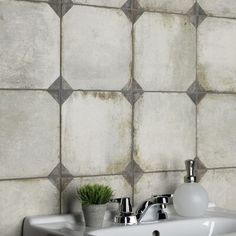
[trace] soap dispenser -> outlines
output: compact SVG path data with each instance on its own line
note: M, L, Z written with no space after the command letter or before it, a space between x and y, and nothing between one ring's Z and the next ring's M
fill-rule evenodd
M176 211L180 216L191 217L197 217L202 216L205 212L208 206L208 195L205 189L198 183L196 183L195 168L195 161L193 160L186 160L185 162L187 173L187 174L184 179L185 183L179 186L176 190L173 197L173 201L174 207Z

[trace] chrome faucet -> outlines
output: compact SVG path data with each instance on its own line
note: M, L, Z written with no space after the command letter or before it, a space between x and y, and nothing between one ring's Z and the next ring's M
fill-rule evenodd
M130 200L130 198L126 197L122 198L120 198L112 199L111 202L115 202L119 203L119 211L117 215L115 216L114 221L116 223L121 223L129 225L136 224L137 224L137 219L136 215L132 212L132 208Z
M163 220L168 218L168 216L166 212L163 210L167 207L166 206L170 201L170 199L174 196L171 194L164 194L162 195L155 195L153 196L149 199L143 202L138 208L136 212L136 217L139 223L140 222L147 222L158 221Z

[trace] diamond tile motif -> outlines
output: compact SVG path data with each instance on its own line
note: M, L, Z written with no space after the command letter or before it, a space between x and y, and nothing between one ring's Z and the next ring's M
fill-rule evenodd
M60 72L60 20L49 6L47 3L36 3L20 1L1 1L0 13L1 17L0 26L0 53L1 57L0 64L0 88L14 88L47 89L50 85L58 76Z
M202 7L207 14L212 16L227 17L236 17L236 1L234 0L198 0L198 2Z
M187 159L191 159L195 157L195 115L196 111L195 106L185 94L163 93L153 93L144 93L142 97L137 102L135 105L134 116L134 158L140 167L145 171L172 170L181 170L185 169L184 162Z
M130 161L131 151L131 130L132 108L131 106L122 94L117 92L74 92L62 107L62 158L64 166L75 176L87 175L110 174L117 174L123 171Z
M198 107L198 118L197 122L198 132L198 153L197 155L200 159L208 168L229 167L236 167L236 162L235 156L236 148L235 144L236 136L236 128L235 124L236 110L236 95L222 94L207 94Z
M191 23L197 28L203 21L207 16L205 12L197 2L193 5L193 6L188 12L189 18Z
M73 6L73 4L72 0L49 0L49 2L48 2L51 7L60 18L64 16Z
M197 79L196 81L194 81L187 91L187 93L188 95L195 104L198 105L201 100L205 97L206 93L205 89L204 89L198 81Z
M232 19L225 19L212 17L208 17L202 24L198 29L198 78L203 87L207 90L214 91L236 92L236 69L235 65L236 57L236 46L235 42L236 38L236 21Z
M57 189L50 183L48 179L29 179L31 180L0 181L0 202L1 210L0 219L1 223L0 230L0 235L11 236L22 235L22 222L25 216L40 215L59 214L59 208L60 204L59 195Z
M186 14L191 7L192 7L196 0L155 0L138 0L140 4L145 10L152 11L166 12L175 13L179 13Z
M5 114L0 116L0 128L1 132L0 139L0 178L12 178L48 176L48 175L58 162L59 150L59 107L47 92L43 91L7 91L0 91L0 114Z
M175 189L181 184L183 183L185 173L183 172L161 172L157 173L144 173L140 180L139 181L135 186L134 191L134 205L138 205L142 203L144 200L149 199L152 195L163 194L169 194L174 193Z
M203 162L197 157L193 160L195 160L196 170L197 182L200 182L204 175L206 174L207 170L207 169Z
M144 91L186 91L195 79L196 69L196 30L189 21L187 16L174 14L165 14L145 12L142 17L138 20L134 26L134 78L140 85Z
M74 89L101 90L120 90L129 81L131 74L130 65L132 58L131 31L132 25L120 9L110 9L84 6L80 5L76 5L63 17L63 76Z
M135 23L143 13L144 11L137 0L127 0L125 4L121 7L122 10L125 14L130 20L133 23Z
M125 87L121 90L122 93L130 103L130 104L134 104L142 95L144 92L140 85L138 84L136 80L131 80L131 81L127 83Z
M132 197L132 189L130 185L127 182L122 175L116 175L114 176L104 176L88 177L74 178L73 180L62 193L62 205L63 213L81 212L81 205L78 199L76 191L79 187L85 184L92 184L96 183L103 184L113 187L111 188L114 190L113 195L114 198L125 196L130 197Z

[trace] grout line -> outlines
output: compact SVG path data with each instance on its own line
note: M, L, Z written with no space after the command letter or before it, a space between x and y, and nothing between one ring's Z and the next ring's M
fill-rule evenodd
M48 179L48 176L39 176L35 177L21 177L7 178L0 179L0 181L16 181L27 180L42 179Z

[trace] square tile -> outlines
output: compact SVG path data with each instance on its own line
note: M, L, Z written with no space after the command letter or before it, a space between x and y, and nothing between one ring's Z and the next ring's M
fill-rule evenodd
M5 207L1 207L0 222L1 220L0 229L0 234L6 236L21 236L21 232L23 220L26 216L53 214L59 214L59 194L56 188L46 179L36 179L32 180L28 180L6 181L0 181L0 205Z
M73 0L74 3L80 4L93 5L97 6L114 7L121 8L123 5L127 0Z
M71 212L81 212L81 205L78 199L76 190L81 186L85 184L95 184L95 183L108 185L113 189L114 193L114 198L123 197L131 197L132 195L132 191L131 187L123 177L124 176L117 175L115 176L103 176L91 177L75 178L67 187L63 192L62 197L62 208L64 213Z
M38 88L47 89L59 75L60 71L60 22L58 17L47 3L36 3L20 1L0 1L0 54L0 88Z
M197 0L198 2L207 14L209 15L223 17L236 17L236 1L234 0Z
M74 92L68 100L63 104L62 115L62 153L63 163L73 176L84 175L111 174L122 172L129 163L131 154L131 127L132 111L131 106L124 96L120 93L110 92Z
M187 16L170 14L149 13L145 12L136 23L134 27L134 33L135 37L134 44L134 77L144 90L159 91L186 91L195 79L195 52L195 40L196 31Z
M0 143L0 178L9 178L28 177L47 176L57 164L59 160L59 108L57 103L47 92L39 91L0 91Z
M85 6L75 6L63 17L63 76L74 89L96 89L119 90L123 88L130 78L130 65L132 56L131 43L131 23L121 10L89 7Z
M154 11L168 12L179 13L186 13L189 11L196 1L196 0L155 0L138 0L140 4L145 10Z
M195 105L186 94L162 93L144 93L143 97L136 102L134 113L134 127L135 131L134 136L134 159L144 171L171 170L178 170L185 169L184 162L187 159L193 159L195 156Z
M236 91L236 69L235 65L236 57L236 21L231 19L223 19L217 18L209 17L204 20L198 29L198 78L205 89L209 90L218 91Z
M143 175L139 181L135 186L134 191L134 203L136 206L140 204L144 201L148 199L153 195L168 194L173 194L177 187L184 182L184 172L162 172L160 173L147 173ZM149 190L147 191L144 190Z
M235 124L236 112L236 95L217 94L208 94L201 102L198 106L198 125L197 123L198 131L198 156L203 163L208 167L236 167L236 160L235 156L236 150L235 142L236 138L236 128Z
M209 197L210 201L215 203L217 207L220 207L225 208L231 210L236 210L236 204L235 200L236 190L235 188L236 184L236 169L220 169L216 170L208 170L208 171L201 181L202 186L207 190Z

